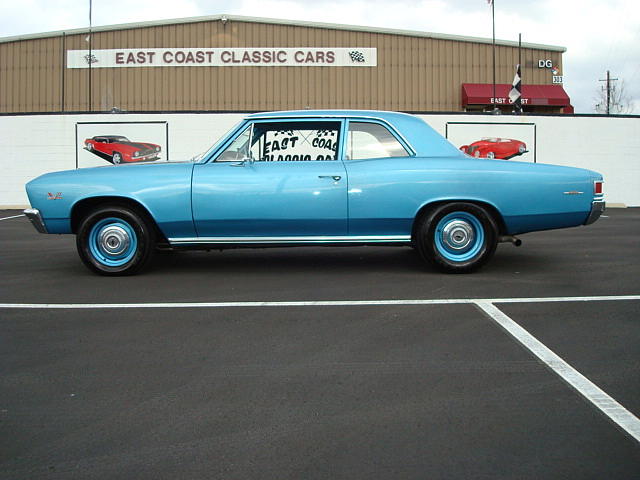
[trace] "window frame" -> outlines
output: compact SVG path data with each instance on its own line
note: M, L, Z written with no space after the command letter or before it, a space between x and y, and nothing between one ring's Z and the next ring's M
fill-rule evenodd
M378 160L390 158L409 158L416 157L416 152L404 137L391 125L385 121L377 119L353 117L348 119L345 126L345 139L343 147L343 158L345 162L368 160ZM347 142L349 134L350 124L353 123L367 123L376 124L386 129L400 144L404 148L408 155L400 157L373 157L358 159L346 159L347 147Z
M348 128L349 122L355 122L359 123L363 122L376 123L388 129L391 133L403 146L410 153L409 157L399 157L402 158L413 158L417 156L417 152L401 133L392 125L382 118L373 116L351 116L343 114L329 115L315 115L311 114L307 116L260 117L257 118L247 117L238 123L227 133L226 137L217 141L196 163L201 164L224 163L229 162L215 162L217 156L221 153L250 125L257 123L263 123L309 121L327 121L340 122L341 126L339 140L339 147L336 160L345 161L346 140L348 132ZM382 157L385 158L396 158L394 157Z
M233 163L233 161L217 161L218 157L241 135L250 127L251 128L250 143L253 141L253 134L255 126L261 124L280 124L303 123L327 123L338 124L337 132L338 136L337 140L338 144L335 155L335 159L331 160L312 160L309 162L331 162L342 161L343 155L345 132L345 117L279 117L275 118L271 117L250 119L241 123L227 139L209 156L201 163ZM284 161L268 162L255 159L255 163L304 163L299 161Z

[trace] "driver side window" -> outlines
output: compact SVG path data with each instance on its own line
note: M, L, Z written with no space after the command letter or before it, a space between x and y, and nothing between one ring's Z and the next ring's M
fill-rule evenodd
M250 125L220 154L218 156L215 161L220 162L240 162L250 157L250 142L252 130L252 125Z

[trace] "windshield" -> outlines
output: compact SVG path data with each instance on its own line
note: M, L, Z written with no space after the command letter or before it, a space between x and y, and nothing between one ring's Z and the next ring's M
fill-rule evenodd
M244 119L234 125L232 128L223 135L210 147L206 150L194 156L189 160L192 162L198 162L212 153L228 138L231 133L238 129L238 127L244 123Z

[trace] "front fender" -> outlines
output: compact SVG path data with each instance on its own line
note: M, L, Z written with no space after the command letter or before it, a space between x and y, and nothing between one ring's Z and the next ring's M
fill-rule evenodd
M49 233L72 233L71 218L73 209L83 202L99 203L101 198L105 198L105 202L118 198L135 201L147 210L165 236L191 236L195 235L191 210L191 189L192 163L160 163L156 164L136 164L83 169L46 174L28 183L26 189L31 205L39 210Z

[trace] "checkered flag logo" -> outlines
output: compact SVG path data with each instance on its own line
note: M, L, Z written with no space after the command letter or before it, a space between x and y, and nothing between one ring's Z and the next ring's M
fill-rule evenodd
M516 73L512 84L512 88L509 93L509 98L514 106L514 113L518 114L522 113L521 85L521 68L519 63L516 68Z
M353 50L355 51L350 51L349 54L350 57L353 62L365 62L365 57L363 53L359 51Z

